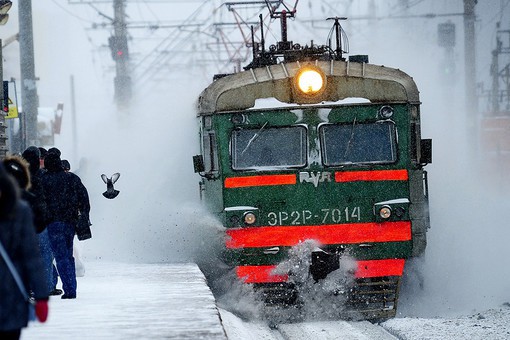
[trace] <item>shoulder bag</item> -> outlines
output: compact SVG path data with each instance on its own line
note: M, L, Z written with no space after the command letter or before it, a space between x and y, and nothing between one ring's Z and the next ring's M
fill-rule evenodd
M15 267L7 253L1 242L0 243L0 254L5 262L13 277L25 301L28 302L29 312L29 320L34 322L35 318L35 301L28 293Z

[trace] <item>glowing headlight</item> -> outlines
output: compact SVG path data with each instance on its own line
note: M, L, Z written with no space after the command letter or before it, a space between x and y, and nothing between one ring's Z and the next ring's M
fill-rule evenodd
M390 207L388 206L384 206L379 210L379 214L381 218L386 219L390 218L392 211Z
M256 215L250 212L246 212L248 213L244 214L244 222L249 225L255 223L256 219Z
M300 91L306 94L312 95L317 93L323 89L324 85L324 79L322 74L318 70L312 69L307 69L300 72L297 76L297 86Z

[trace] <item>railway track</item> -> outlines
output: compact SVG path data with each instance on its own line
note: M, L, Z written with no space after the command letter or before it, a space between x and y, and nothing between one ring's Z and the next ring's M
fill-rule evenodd
M284 340L331 339L343 339L362 340L366 339L389 340L399 339L392 335L379 325L373 324L367 321L346 321L342 320L328 321L320 321L277 324L272 324L261 321L251 321L243 320L230 312L223 309L219 308L220 315L226 335L229 340L244 339Z

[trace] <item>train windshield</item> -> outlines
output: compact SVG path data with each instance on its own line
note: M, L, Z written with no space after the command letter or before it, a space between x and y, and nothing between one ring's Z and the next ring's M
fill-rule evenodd
M301 167L306 165L307 146L306 139L306 128L301 126L274 128L266 128L267 123L260 128L254 129L243 129L235 130L232 135L232 165L234 170L241 170L259 168L274 168Z
M324 165L329 166L352 164L394 163L397 159L396 140L396 135L394 123L387 121L382 122L357 124L356 122L349 124L327 124L320 127L320 134Z

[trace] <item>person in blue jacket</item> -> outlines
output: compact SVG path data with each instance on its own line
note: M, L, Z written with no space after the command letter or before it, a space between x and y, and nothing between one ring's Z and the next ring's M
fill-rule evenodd
M63 168L59 150L55 148L51 148L48 152L44 160L46 172L42 175L42 183L46 199L48 224L47 229L53 254L57 265L57 269L61 279L64 292L61 299L72 299L76 298L77 285L75 267L75 261L73 255L73 241L75 234L75 229L80 215L84 215L89 216L90 205L87 191L78 176L65 172Z
M7 263L12 263L15 271L21 279L23 288L31 291L36 301L35 312L39 321L45 322L48 315L48 290L31 211L27 203L19 198L18 188L14 180L5 170L4 166L0 163L0 241L9 260L7 261L0 255L0 339L19 339L22 329L28 325L29 311L27 297L28 291L22 292Z

